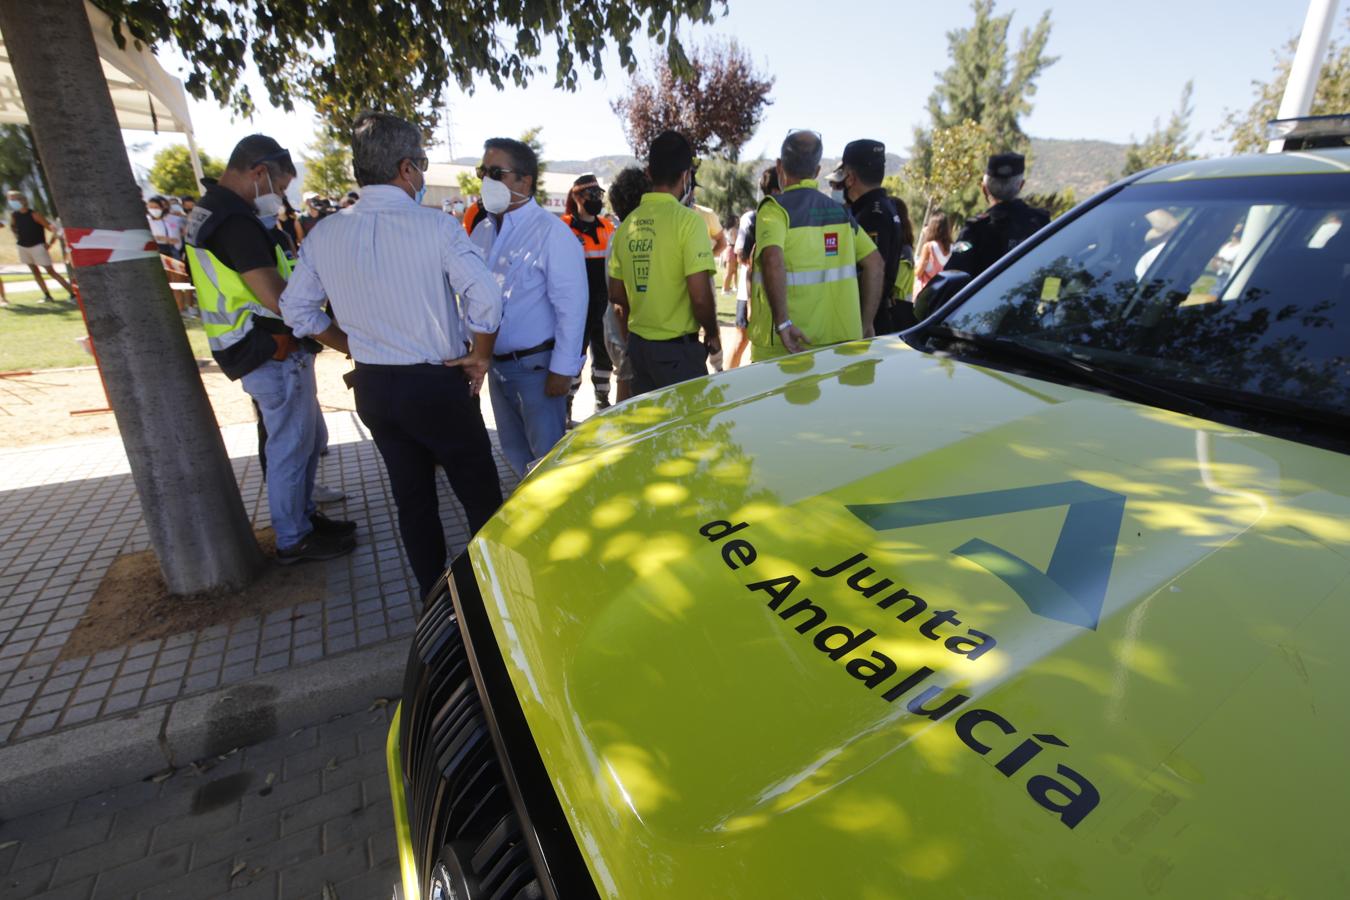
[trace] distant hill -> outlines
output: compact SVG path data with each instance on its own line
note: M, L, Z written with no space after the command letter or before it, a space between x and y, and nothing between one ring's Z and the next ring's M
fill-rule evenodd
M1055 193L1071 186L1080 202L1118 179L1125 163L1127 145L1095 140L1071 140L1032 138L1027 191L1038 194Z
M1127 145L1089 139L1073 140L1037 138L1031 138L1031 157L1028 190L1036 194L1054 193L1071 186L1080 201L1115 181L1123 167ZM636 158L630 155L604 155L585 160L548 160L547 165L552 172L577 173L591 172L607 183L623 168L637 164ZM887 153L886 175L895 175L901 171L906 159L894 153ZM822 159L822 177L838 165L838 158ZM464 156L455 159L454 163L462 165L477 165L479 157Z

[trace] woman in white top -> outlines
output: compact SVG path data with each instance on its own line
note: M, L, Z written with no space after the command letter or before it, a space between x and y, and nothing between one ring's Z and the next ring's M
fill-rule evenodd
M915 266L914 295L918 295L932 278L942 271L951 254L952 237L950 223L945 213L939 211L932 214L925 225L920 241L921 248Z

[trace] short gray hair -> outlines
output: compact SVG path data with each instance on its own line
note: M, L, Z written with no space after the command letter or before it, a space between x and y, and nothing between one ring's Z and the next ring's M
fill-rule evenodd
M406 159L415 159L422 156L422 135L417 126L395 115L381 112L365 112L355 122L352 141L353 171L358 185L387 184L397 180L399 164Z
M985 188L993 199L1000 202L1005 202L1015 199L1021 192L1025 179L1023 175L1017 175L1006 177L994 177L987 174L983 176Z
M823 146L819 136L809 131L797 131L788 135L781 146L780 159L785 173L790 177L803 179L815 177L819 169L823 153Z

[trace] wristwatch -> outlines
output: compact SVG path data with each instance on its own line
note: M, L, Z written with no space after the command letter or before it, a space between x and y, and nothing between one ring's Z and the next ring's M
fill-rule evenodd
M781 333L794 325L791 319L786 319L785 321L775 327L777 332Z

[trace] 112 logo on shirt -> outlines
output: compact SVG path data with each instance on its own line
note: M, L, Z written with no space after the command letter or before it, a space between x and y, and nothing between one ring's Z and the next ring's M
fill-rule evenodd
M836 256L838 253L838 233L825 233L824 238L825 256Z

